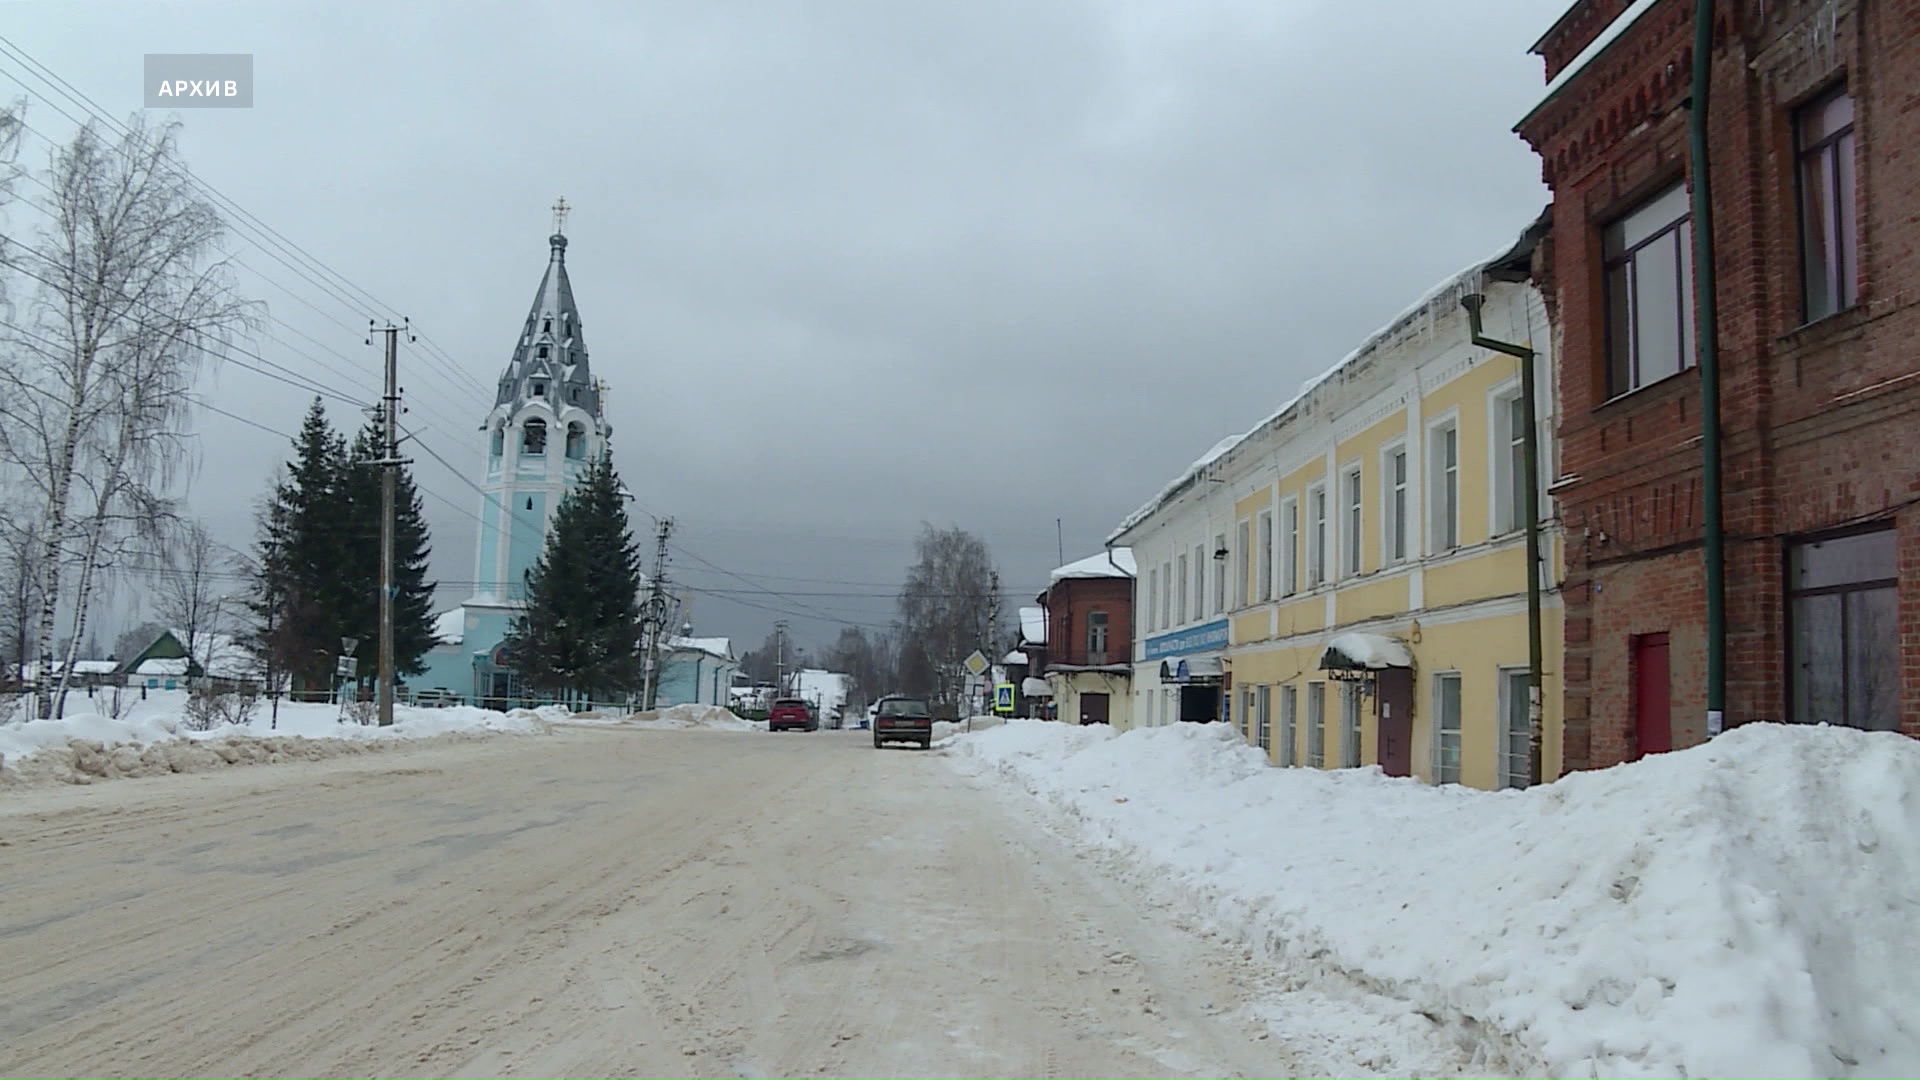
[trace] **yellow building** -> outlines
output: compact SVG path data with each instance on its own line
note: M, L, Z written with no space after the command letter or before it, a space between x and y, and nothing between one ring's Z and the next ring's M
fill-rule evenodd
M1551 337L1541 295L1526 278L1537 229L1510 251L1451 277L1244 437L1222 444L1122 526L1110 542L1131 545L1140 563L1135 682L1139 694L1165 694L1165 706L1136 697L1134 717L1205 718L1187 702L1192 680L1168 687L1165 656L1193 641L1217 646L1180 670L1218 671L1219 714L1282 764L1332 768L1379 764L1389 773L1489 789L1527 784L1530 770L1529 667L1520 360L1472 344L1462 296L1483 295L1484 335L1535 349L1542 564L1542 777L1551 781L1560 773L1560 532L1547 491L1554 455Z

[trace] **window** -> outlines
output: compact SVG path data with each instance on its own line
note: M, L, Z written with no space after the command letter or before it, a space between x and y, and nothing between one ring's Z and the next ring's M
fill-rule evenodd
M1490 427L1494 468L1493 530L1497 536L1523 528L1525 523L1525 449L1526 427L1524 400L1517 391L1494 399Z
M543 381L534 381L531 385L531 394L535 397L544 397L545 385Z
M1530 677L1528 669L1502 669L1500 673L1502 700L1502 731L1500 749L1500 788L1525 788L1530 785L1531 759Z
M1342 767L1355 768L1362 764L1361 749L1361 688L1357 682L1346 682L1341 685L1341 707Z
M1794 120L1799 163L1797 170L1803 277L1803 314L1808 323L1846 309L1857 301L1858 253L1853 98L1841 87L1798 109Z
M1297 499L1289 498L1282 503L1281 580L1282 594L1290 597L1299 591L1299 545L1300 539L1299 516L1299 505Z
M1461 679L1458 673L1436 675L1436 694L1433 775L1436 784L1456 784L1461 782Z
M1326 579L1326 550L1328 526L1327 492L1323 483L1308 489L1309 518L1307 552L1307 583L1310 588L1320 586Z
M546 344L537 345L536 354L537 358L546 359L549 355L549 346Z
M1088 612L1087 663L1091 665L1099 665L1107 663L1108 631L1108 614L1103 610L1095 610Z
M1160 604L1161 618L1161 628L1166 629L1171 626L1172 606L1172 562L1170 560L1162 564L1161 573L1161 584L1162 592Z
M1383 471L1385 478L1383 504L1383 562L1390 564L1404 561L1407 556L1407 542L1406 522L1408 499L1408 454L1403 446L1388 450Z
M1149 574L1146 630L1150 632L1158 629L1159 620L1158 611L1159 582L1157 569L1150 569Z
M1307 765L1316 768L1323 768L1325 764L1324 735L1324 682L1309 682L1307 689Z
M1189 566L1187 554L1183 553L1178 558L1179 569L1178 590L1178 623L1184 625L1188 620L1189 580Z
M1295 766L1297 749L1296 738L1297 703L1295 687L1291 685L1281 686L1280 707L1280 723L1278 764L1285 766Z
M1220 614L1226 611L1227 583L1227 562L1223 555L1213 559L1214 567L1214 614ZM1227 547L1225 534L1216 534L1214 549L1216 553L1224 553Z
M1235 575L1234 594L1236 608L1243 608L1249 604L1249 554L1251 550L1251 524L1245 520L1238 523L1237 535L1238 542L1234 557Z
M572 460L583 460L586 455L586 434L583 427L577 422L570 422L567 426L565 456Z
M1451 551L1459 546L1459 522L1458 505L1459 485L1458 426L1450 422L1432 429L1429 437L1431 470L1430 497L1432 550L1436 552Z
M1901 667L1896 530L1886 529L1788 546L1790 671L1792 720L1802 723L1827 723L1874 730L1898 730L1900 717Z
M1237 722L1238 729L1249 744L1257 744L1257 733L1255 727L1255 688L1247 687L1241 693L1242 702ZM1232 695L1226 695L1230 708Z
M542 332L544 334L551 333L552 325L552 320L549 316L548 318L543 319Z
M1349 576L1359 574L1363 568L1362 527L1362 472L1356 465L1342 477L1343 496L1342 545L1342 568L1344 574Z
M534 418L526 421L523 427L523 444L521 453L526 456L544 455L546 444L546 426L543 420Z
M1257 570L1259 597L1262 602L1273 600L1274 526L1272 511L1263 511L1259 516L1259 562Z
M1260 749L1271 757L1271 686L1262 685L1258 687L1255 696L1254 712L1256 719L1256 742Z
M489 452L491 458L498 458L502 455L504 447L504 424L497 423L492 427Z
M1605 286L1608 397L1619 396L1677 374L1692 364L1694 322L1688 194L1685 184L1677 184L1605 228L1602 239Z
M1194 617L1199 620L1206 616L1205 604L1206 590L1206 567L1208 563L1204 545L1197 545L1193 552L1193 599Z

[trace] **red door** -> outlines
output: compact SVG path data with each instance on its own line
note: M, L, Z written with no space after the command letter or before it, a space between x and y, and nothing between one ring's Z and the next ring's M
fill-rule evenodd
M1655 753L1665 753L1672 749L1670 663L1668 635L1663 633L1636 636L1633 640L1634 681L1634 705L1636 749L1632 759Z
M1378 746L1379 762L1386 775L1402 777L1411 776L1412 712L1413 684L1412 671L1404 668L1389 668L1376 673L1376 691Z

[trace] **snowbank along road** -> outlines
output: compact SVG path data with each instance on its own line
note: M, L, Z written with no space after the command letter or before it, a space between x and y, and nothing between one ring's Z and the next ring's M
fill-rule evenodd
M1021 816L1035 808L949 769L936 753L872 750L863 731L796 736L610 729L560 731L548 738L422 747L380 756L0 796L0 1075L1049 1076L1294 1075L1298 1064L1255 1016L1252 972L1242 954L1143 916L1140 901Z

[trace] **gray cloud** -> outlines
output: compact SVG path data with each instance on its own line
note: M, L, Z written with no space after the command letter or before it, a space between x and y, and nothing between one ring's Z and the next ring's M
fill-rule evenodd
M735 4L417 5L11 4L8 36L119 116L138 105L140 54L153 51L254 51L259 86L253 111L186 111L185 149L198 175L417 323L454 357L458 378L410 350L404 380L426 443L462 467L478 462L480 403L505 361L544 261L547 207L562 192L575 205L569 261L597 372L611 383L617 462L646 509L681 519L681 549L745 576L779 597L680 555L701 628L756 641L780 607L815 641L831 629L818 613L882 624L921 519L975 528L992 543L1011 588L1038 590L1056 556L1055 516L1071 560L1220 436L1244 429L1439 278L1507 242L1546 201L1534 156L1508 131L1542 85L1526 46L1559 14L1559 0L1492 0L1479 4L965 2L767 1ZM336 300L242 244L242 283L283 321L258 348L357 395L373 394L375 356L357 337L370 311ZM250 536L249 504L286 448L276 437L209 415L192 505L230 543ZM441 579L471 578L474 491L434 461L422 459ZM225 408L291 431L307 394L228 367L209 393ZM33 126L57 138L70 129L43 90L31 77Z

